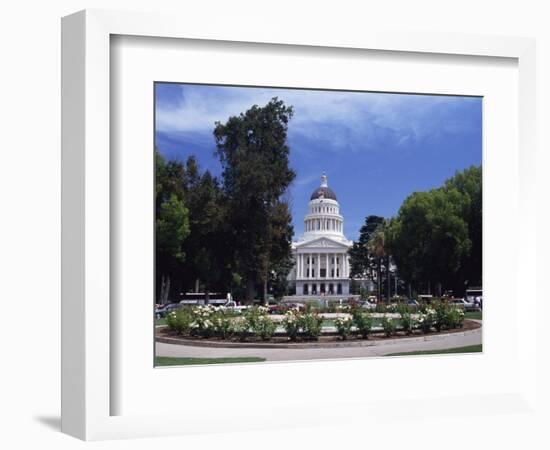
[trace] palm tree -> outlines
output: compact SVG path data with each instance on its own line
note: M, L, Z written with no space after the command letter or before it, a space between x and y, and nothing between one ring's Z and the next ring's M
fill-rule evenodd
M376 229L371 236L367 244L368 249L372 256L376 262L378 301L381 299L381 276L383 261L386 261L386 273L389 273L389 257L387 245L387 221L383 221ZM389 288L388 290L388 302L389 300Z

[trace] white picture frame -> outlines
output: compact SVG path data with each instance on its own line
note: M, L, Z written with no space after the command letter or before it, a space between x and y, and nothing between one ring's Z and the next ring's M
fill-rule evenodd
M113 350L111 337L116 333L110 302L113 282L110 278L111 250L111 185L117 174L111 172L110 149L111 141L110 122L111 93L110 89L111 35L134 36L296 46L329 48L334 51L350 49L389 52L407 52L413 55L457 55L517 59L519 88L518 108L519 158L519 178L513 188L518 200L518 212L524 220L517 226L524 237L513 250L517 260L517 286L522 285L523 304L536 308L536 287L528 281L536 258L536 235L528 230L536 229L534 184L535 160L535 44L533 39L426 33L422 34L375 31L352 31L329 37L312 29L307 35L297 30L277 30L272 27L235 28L221 23L210 29L188 17L92 10L80 12L64 18L62 24L62 126L62 430L66 433L87 440L210 432L311 425L321 418L350 419L360 411L372 418L381 407L379 403L367 404L362 400L348 403L345 411L330 411L340 404L335 400L326 401L323 409L316 405L292 405L292 412L279 408L277 418L256 414L255 418L239 424L235 420L213 425L186 415L164 414L113 414L113 391L120 387L113 382L111 367L118 354ZM480 394L455 399L459 414L468 414L467 404L475 404L489 414L498 412L501 405L520 413L536 406L536 353L531 345L517 348L521 365L517 382L499 395L484 396ZM518 325L523 331L517 338L522 342L536 342L536 327L528 325L530 316L518 310ZM441 398L427 396L424 407L441 403ZM405 403L415 400L403 396L401 400ZM283 374L286 369L279 365L276 370ZM391 417L389 405L383 412ZM510 293L517 300L518 292Z

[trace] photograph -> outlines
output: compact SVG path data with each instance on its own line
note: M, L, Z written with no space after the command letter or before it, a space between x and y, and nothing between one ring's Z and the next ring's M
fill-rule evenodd
M154 82L154 200L155 269L154 313L155 367L320 360L418 355L482 353L482 224L483 96L447 95L164 82Z

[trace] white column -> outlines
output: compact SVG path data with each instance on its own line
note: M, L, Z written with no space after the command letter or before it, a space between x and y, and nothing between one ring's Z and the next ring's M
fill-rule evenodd
M328 278L329 276L329 254L328 252L325 256L326 258L326 262L325 266L326 270L325 274L325 278Z
M344 273L344 277L347 278L348 276L348 263L347 258L345 253L344 255Z
M345 256L346 255L342 254L342 278L345 278L346 272L346 263Z
M298 252L296 255L297 277L298 278L302 277L301 276L301 269L300 265L301 261L300 255L301 256Z
M320 253L317 254L316 274L316 278L319 279L320 277L320 270L321 266Z

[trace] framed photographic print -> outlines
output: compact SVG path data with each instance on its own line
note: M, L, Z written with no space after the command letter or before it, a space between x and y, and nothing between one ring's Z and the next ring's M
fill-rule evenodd
M231 86L156 82L155 87L155 267L156 365L178 365L327 359L392 355L476 352L482 351L482 97Z
M145 14L87 11L63 18L63 431L85 440L305 426L328 420L331 424L398 419L400 404L429 413L436 405L439 417L466 415L472 406L491 415L503 409L526 412L536 395L536 356L523 345L536 335L525 308L517 309L518 301L536 303L535 287L527 283L536 238L526 232L520 240L510 242L507 224L512 221L524 232L533 222L534 44L530 39L375 32L327 37L321 32L234 29L228 26L209 31L187 19ZM221 420L204 421L214 407ZM413 380L415 389L390 389ZM509 242L504 259L500 242Z

